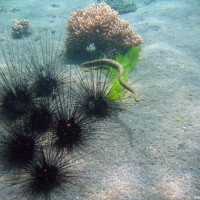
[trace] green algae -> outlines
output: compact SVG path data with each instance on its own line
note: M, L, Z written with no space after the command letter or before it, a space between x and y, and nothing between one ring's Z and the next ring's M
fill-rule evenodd
M114 60L122 65L124 69L124 72L123 77L126 82L128 81L128 78L130 74L135 68L138 62L139 58L139 54L141 47L139 46L135 46L131 48L124 54L118 54ZM124 89L119 82L119 75L118 71L107 66L106 68L112 73L115 78L113 80L112 85L108 93L107 98L112 101L122 100L123 99L125 95L125 91Z

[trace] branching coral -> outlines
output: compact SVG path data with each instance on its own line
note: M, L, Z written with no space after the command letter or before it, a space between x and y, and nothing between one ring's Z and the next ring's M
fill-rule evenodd
M122 50L127 48L131 46L140 45L142 41L141 36L135 35L130 26L126 21L120 19L118 13L105 3L97 4L91 6L91 7L75 11L71 16L68 22L67 29L68 33L68 37L66 41L66 45L69 52L76 53L80 53L86 51L87 47L92 44L94 45L95 49L98 53L110 55L114 55Z

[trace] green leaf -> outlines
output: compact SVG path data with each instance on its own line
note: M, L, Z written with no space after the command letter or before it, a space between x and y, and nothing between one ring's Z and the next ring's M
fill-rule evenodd
M141 47L139 46L133 46L124 54L120 54L116 56L115 61L116 61L122 65L124 69L124 79L127 83L129 75L133 70L134 70L139 59L139 53L141 49ZM124 97L125 93L125 92L124 88L120 85L119 80L119 74L117 70L113 69L108 67L110 71L116 78L114 78L112 85L109 92L108 93L107 98L112 101L120 100Z

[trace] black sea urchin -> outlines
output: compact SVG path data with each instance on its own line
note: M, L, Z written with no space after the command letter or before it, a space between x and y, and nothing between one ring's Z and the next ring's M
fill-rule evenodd
M24 61L25 65L29 71L31 76L31 79L34 83L34 90L37 97L50 97L55 98L57 95L60 86L63 82L64 65L62 55L62 51L60 43L60 38L57 45L56 40L54 35L49 35L48 33L46 34L42 34L40 35L41 39L39 40L39 44L35 43L35 44L29 42L24 45Z
M31 108L27 115L26 114L25 124L26 128L34 132L36 132L40 134L45 132L51 128L53 123L54 113L54 107L48 99L41 99L43 100L38 100Z
M34 95L33 87L29 81L27 77L27 73L26 68L25 70L22 63L21 62L21 58L22 60L21 54L17 48L15 48L15 44L13 44L9 42L7 42L3 49L3 46L2 48L3 58L4 58L0 63L0 112L1 116L11 120L16 119L27 113L30 107L33 103Z
M56 104L57 105L56 110L55 125L53 133L53 142L55 147L60 151L64 149L71 151L75 149L83 150L84 151L90 147L93 143L95 138L97 138L96 131L97 126L95 126L94 120L83 113L80 111L79 106L74 104L74 102L72 98L73 94L73 90L74 89L70 88L67 95L63 95L63 96L59 98Z
M4 86L0 89L2 89L0 93L0 99L1 115L5 117L7 118L5 119L10 119L12 120L17 118L21 116L26 114L30 107L33 103L33 98L31 89L24 85L17 85L12 88L7 87L6 89Z
M109 91L110 86L111 88L111 81L113 78L110 72L108 71L103 71L103 69L99 69L95 70L94 68L90 68L90 73L88 76L84 75L79 72L76 74L77 78L74 83L75 87L75 91L74 98L76 99L76 103L80 106L81 112L85 113L87 117L88 116L92 116L96 118L103 118L110 117L115 114L119 107L118 103L110 100L108 97Z
M66 199L67 192L66 190L68 185L76 186L74 179L77 175L73 174L74 169L72 161L65 155L65 157L61 154L55 154L51 150L47 153L41 150L40 154L35 161L31 162L29 166L23 171L22 179L19 184L20 188L20 198L26 198L30 200L40 199L49 200L53 198L57 199L61 196Z
M1 131L0 138L0 167L4 172L8 172L12 171L19 170L25 167L32 161L37 157L37 154L39 150L39 140L37 136L32 132L30 132L24 128L24 126L20 124L21 125L15 125L11 126L10 124L7 124L4 131Z

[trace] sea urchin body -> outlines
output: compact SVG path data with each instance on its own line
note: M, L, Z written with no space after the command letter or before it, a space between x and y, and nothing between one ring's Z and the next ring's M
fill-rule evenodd
M96 136L96 132L94 122L91 118L82 113L78 106L74 103L71 96L73 94L68 94L68 95L61 97L61 98L57 103L57 108L55 120L55 124L53 136L54 145L59 151L63 151L63 149L67 149L69 151L76 149L82 150L86 150L90 145Z
M5 127L5 131L1 132L0 139L0 164L2 171L8 172L22 169L25 167L32 161L37 157L37 155L39 148L39 140L37 136L32 132L30 132L23 127L23 125L18 125L12 126L8 124L6 129Z
M64 158L62 154L56 154L51 151L47 153L41 150L40 155L35 161L30 163L30 164L24 171L21 183L19 183L21 197L24 197L30 200L40 199L49 200L56 196L56 200L60 196L66 196L65 192L67 185L74 185L73 179L75 176L72 172L71 165L71 161Z
M27 128L32 131L34 131L38 133L43 133L50 129L52 127L54 114L54 109L49 100L48 99L46 100L39 100L39 102L36 102L31 108L26 117L25 123Z
M78 78L75 82L75 93L74 97L76 100L76 102L79 106L83 113L85 113L87 117L103 118L110 117L115 114L119 107L118 103L114 101L112 101L108 98L109 90L110 86L111 88L112 78L113 80L112 74L108 71L106 72L102 70L104 69L95 70L92 66L90 69L90 73L88 77L81 74L82 73L77 73Z

